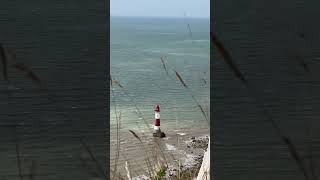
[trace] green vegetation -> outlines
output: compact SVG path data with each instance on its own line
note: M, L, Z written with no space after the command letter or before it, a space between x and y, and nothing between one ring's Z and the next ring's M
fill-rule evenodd
M159 170L154 178L151 179L154 180L165 180L166 178L165 179L166 175L166 171L167 169L168 168L164 167Z

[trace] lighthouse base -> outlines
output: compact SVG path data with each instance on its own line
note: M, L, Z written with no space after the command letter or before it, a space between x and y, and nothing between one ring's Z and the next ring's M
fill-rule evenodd
M161 138L166 137L165 133L163 132L159 129L160 130L158 130L154 132L153 133L153 137L157 137Z

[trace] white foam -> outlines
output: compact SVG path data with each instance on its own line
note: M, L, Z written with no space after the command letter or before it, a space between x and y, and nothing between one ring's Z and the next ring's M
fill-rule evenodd
M182 133L180 132L176 134L183 136L188 134L185 133Z
M175 146L171 145L166 143L166 146L167 150L171 151L175 151L176 150Z

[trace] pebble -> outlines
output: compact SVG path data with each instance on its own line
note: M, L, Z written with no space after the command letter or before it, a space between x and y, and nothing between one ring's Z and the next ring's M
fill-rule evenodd
M208 136L198 137L193 136L189 138L189 141L186 141L186 147L190 150L188 150L192 159L191 161L190 159L184 163L180 164L180 167L178 166L169 167L166 172L167 179L173 179L177 178L179 172L183 174L186 173L196 174L199 170L201 166L203 158L203 154L198 155L198 153L202 150L206 150L208 146L209 141L209 137Z

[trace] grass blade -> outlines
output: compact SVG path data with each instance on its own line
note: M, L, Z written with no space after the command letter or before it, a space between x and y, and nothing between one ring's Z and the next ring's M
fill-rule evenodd
M40 84L40 78L29 68L24 64L22 63L14 63L14 64L12 67L20 71L22 71L26 73L26 77L31 79L37 83ZM2 65L2 72L5 80L8 81L8 57L5 50L4 46L1 43L0 45L0 54ZM13 51L9 50L8 50L14 61L16 59L16 55Z
M189 23L187 23L187 27L189 34L190 39L191 39L193 45L194 42L192 40L193 39L192 35L192 31ZM184 13L184 17L186 20L186 16L187 18L185 11Z
M254 97L258 106L261 106L262 111L265 116L275 130L277 134L281 139L288 149L290 154L297 164L299 168L304 175L306 180L308 180L308 174L301 157L300 156L297 149L296 148L290 139L284 135L284 133L273 118L272 118L271 114L267 112L267 111L263 106L263 104L259 98L256 91L255 91L254 87L250 86L252 85L248 83L246 85L247 88L251 93Z
M313 180L317 180L318 179L316 171L316 166L314 160L313 150L312 139L311 128L310 123L306 125L306 130L308 139L307 144L308 152L310 157L309 159L309 163L311 171L311 176Z
M92 160L95 162L97 170L101 173L101 175L105 177L106 178L105 172L104 171L102 167L98 161L95 157L89 146L84 142L83 138L80 139L82 145L84 146L86 150L89 154Z
M163 67L167 74L168 76L168 71L166 67L165 63L163 59L163 57L160 57Z
M23 180L22 171L21 162L20 151L18 142L14 143L16 144L16 153L17 163L18 171L20 179L21 180Z
M308 65L301 56L297 55L296 54L296 58L298 61L300 66L303 67L304 71L308 73L310 72L310 69Z
M142 147L144 150L146 154L146 156L145 160L148 167L148 172L150 177L154 176L153 175L153 172L154 170L151 162L148 156L149 156L146 147L144 147L144 145L141 139L134 131L130 130L128 131L137 139L138 139L142 146ZM159 146L157 147L160 147L158 143L155 143Z
M217 38L217 36L213 33L211 33L211 42L212 42L214 46L223 58L227 65L229 66L236 76L238 78L244 83L248 83L247 82L244 76L235 64L232 59L230 54L224 46Z
M115 80L112 80L112 83L117 85L121 88L122 88L124 87L120 84L121 83Z
M34 180L35 179L36 169L36 164L34 160L33 159L31 164L30 171L30 175L29 176L30 180Z
M193 94L185 82L182 78L181 76L176 70L172 69L172 71L174 71L177 78L183 86L183 87L187 89L192 98L196 103L199 108L200 108L201 112L205 118L205 119L208 123L208 118L204 110ZM170 75L169 78L171 79Z
M176 75L176 76L184 87L189 90L189 92L191 96L196 103L197 105L200 109L207 122L208 122L208 119L206 114L204 110L200 104L191 92L186 84L183 80L179 73L178 72L174 70Z
M200 109L203 115L206 117L206 114L203 108L199 103L198 106Z
M29 68L24 64L22 63L16 63L12 66L18 70L23 71L21 72L25 72L27 73L26 76L27 77L31 79L37 83L40 84L41 82L39 77Z
M137 105L137 104L131 96L129 95L128 90L125 89L124 86L121 85L119 81L113 80L113 83L119 86L130 100L131 102L135 107L137 111L147 127L148 127L148 123L146 119L140 109Z
M120 154L120 125L121 115L121 111L119 114L119 118L118 116L116 100L116 95L115 97L114 91L115 90L111 89L112 97L113 95L114 108L116 119L116 129L117 127L116 132L117 142L116 151L116 155L114 167L113 179L115 178L117 171L117 167Z
M0 42L0 54L2 65L2 71L4 79L4 80L8 81L8 77L7 64L7 57L5 51L5 50L2 44Z
M128 180L131 180L131 174L129 168L127 160L125 163L125 168L127 172L127 174Z
M254 97L256 101L257 105L263 105L259 99L259 97L256 92L255 88L252 86L248 82L243 75L236 65L234 64L230 54L219 40L218 40L216 35L212 32L211 33L211 40L214 46L217 50L222 56L227 65L230 67L236 76L238 78L245 84L251 95L253 94ZM297 150L291 141L288 137L284 136L284 133L271 116L270 113L267 112L263 106L262 109L264 114L272 125L279 137L280 137L287 147L292 157L293 157L297 164L299 168L302 172L307 180L308 180L308 175L307 170L304 165L302 159L299 155Z
M112 88L113 84L112 81L113 83L111 75L109 75L109 78L111 85Z
M119 82L114 80L113 83L116 83L123 91L130 100L131 102L135 107L139 115L142 119L144 122L147 128L148 126L149 128L149 125L144 115L141 111L137 104L134 100L129 94L127 89L120 84ZM135 137L139 140L143 147L143 144L141 138L135 133L131 130L130 131L133 135L137 135ZM158 148L161 149L161 147L158 141L154 141ZM166 159L164 155L164 152L161 150L160 152L164 159L166 162ZM149 160L148 159L147 157L146 162L149 166L151 168L152 168L150 164L151 164ZM151 134L152 132L148 127L147 129ZM147 152L146 153L147 155Z
M201 80L202 80L205 85L206 85L207 82L206 81L203 77Z
M134 131L130 130L129 131L130 133L142 143L142 140L141 139Z
M189 22L187 25L189 32L190 37L192 40L192 33L191 28Z
M299 34L298 32L298 36L302 39L305 39L305 33L301 32Z
M184 82L182 78L178 72L174 70L177 78L178 78L182 85L186 88L188 88L188 87L185 82Z
M303 173L305 177L306 180L308 180L308 177L307 170L304 165L303 162L302 158L299 155L294 145L289 138L285 137L283 137L284 142L286 143L291 154L294 159L298 165L300 169Z

